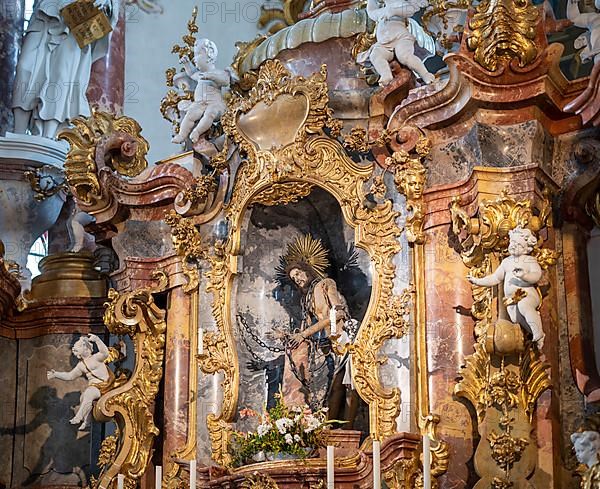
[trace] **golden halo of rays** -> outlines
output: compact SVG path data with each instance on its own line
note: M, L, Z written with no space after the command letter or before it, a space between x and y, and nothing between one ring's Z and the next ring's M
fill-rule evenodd
M298 237L292 242L287 245L285 254L281 257L279 271L284 272L291 265L299 263L303 263L311 267L317 277L321 278L325 278L325 272L329 266L329 261L327 257L327 252L320 239L315 239L309 235L304 235Z

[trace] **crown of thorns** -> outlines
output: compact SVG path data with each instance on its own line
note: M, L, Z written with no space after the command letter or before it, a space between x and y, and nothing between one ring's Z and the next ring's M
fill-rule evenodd
M289 282L289 273L292 269L297 268L307 271L312 271L316 278L325 278L325 272L329 266L329 261L327 257L327 251L319 239L315 239L309 235L304 235L299 237L287 245L285 254L280 257L279 264L276 268L277 278L280 283Z

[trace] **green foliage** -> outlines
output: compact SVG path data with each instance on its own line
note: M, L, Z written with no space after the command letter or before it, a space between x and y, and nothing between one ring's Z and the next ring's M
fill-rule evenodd
M236 467L253 462L253 457L261 452L279 454L289 454L303 459L316 449L326 446L326 434L333 424L342 422L333 420L327 420L327 409L323 408L313 413L307 406L286 406L280 393L275 406L261 415L255 411L248 409L240 410L240 418L253 417L257 418L258 426L256 432L235 432L232 437L229 449Z

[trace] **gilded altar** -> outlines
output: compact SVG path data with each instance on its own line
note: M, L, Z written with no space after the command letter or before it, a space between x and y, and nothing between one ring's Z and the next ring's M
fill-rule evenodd
M556 41L564 33L572 41L581 20L554 19L551 6L505 0L494 2L424 2L418 17L387 16L392 0L295 2L264 2L258 27L266 33L238 45L232 66L220 69L216 43L201 37L203 9L195 8L182 41L171 50L181 66L166 70L167 92L160 105L175 155L153 162L149 155L154 140L135 119L95 108L89 116L76 118L58 135L69 147L60 181L39 167L17 176L12 166L0 169L0 177L26 186L40 206L64 195L67 202L59 228L78 245L44 258L29 290L23 288L22 266L11 260L11 243L0 241L0 339L18 366L14 389L12 429L0 426L0 447L11 445L11 480L48 486L66 461L75 460L72 471L92 488L322 489L327 488L555 488L596 487L600 436L595 414L600 397L600 379L596 367L596 249L600 217L596 63L584 78L570 44L567 55ZM93 424L63 422L78 392L93 416ZM55 460L47 457L58 439L74 440ZM425 56L417 64L405 51L409 34L415 56ZM100 360L101 379L89 368Z

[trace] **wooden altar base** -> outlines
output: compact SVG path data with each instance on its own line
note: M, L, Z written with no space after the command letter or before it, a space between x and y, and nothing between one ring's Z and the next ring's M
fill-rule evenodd
M261 476L270 478L280 489L313 489L326 487L326 458L311 458L302 460L271 461L253 464L238 468L228 475L217 477L204 482L200 487L227 489L243 489L248 487L248 479L254 476ZM366 440L361 448L356 450L353 454L335 459L335 489L373 489L372 459L372 444L370 440ZM382 474L405 467L415 467L419 456L417 451L420 441L420 436L410 433L398 433L382 441L381 456L381 470ZM344 449L340 445L340 451Z

